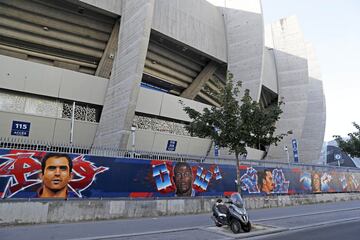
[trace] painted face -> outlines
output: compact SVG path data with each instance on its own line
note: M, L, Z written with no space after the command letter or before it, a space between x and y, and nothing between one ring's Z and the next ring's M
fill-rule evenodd
M71 178L71 174L69 170L69 165L68 160L64 157L50 157L50 158L46 160L46 164L42 178L43 182L43 187L51 191L56 192L62 190L67 187L67 185Z
M268 192L268 193L272 191L274 187L273 179L272 174L270 171L266 171L265 174L265 178L263 180L263 188L264 190L262 191Z
M180 167L175 170L177 170L174 174L174 179L177 190L177 195L181 196L182 195L184 196L191 195L192 187L192 174L190 170L190 169L185 166L180 166Z

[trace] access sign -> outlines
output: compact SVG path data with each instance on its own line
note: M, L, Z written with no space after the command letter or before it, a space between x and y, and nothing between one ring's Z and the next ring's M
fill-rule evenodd
M176 151L176 149L177 141L173 140L168 140L166 151Z
M27 137L29 136L30 128L30 122L14 121L12 122L11 135L18 136L22 136Z
M296 163L300 162L299 161L298 146L297 141L296 139L292 139L292 145L294 158L294 162Z
M216 145L214 147L214 156L217 157L219 156L219 147L220 146Z

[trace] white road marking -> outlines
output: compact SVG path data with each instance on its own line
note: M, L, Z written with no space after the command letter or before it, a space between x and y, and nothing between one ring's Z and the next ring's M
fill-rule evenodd
M65 239L68 240L96 240L109 239L125 237L129 237L146 235L150 235L164 233L177 232L184 231L197 230L202 228L205 226L196 226L194 227L182 228L163 230L155 231L151 231L138 233L122 234L110 235L106 235L87 237L81 238L77 238Z
M355 207L357 208L349 208L333 210L325 211L321 211L309 213L300 214L288 215L279 217L267 218L253 220L257 222L264 221L269 221L285 219L290 218L300 217L305 216L309 216L323 214L338 212L348 211L359 210L360 210L360 207Z

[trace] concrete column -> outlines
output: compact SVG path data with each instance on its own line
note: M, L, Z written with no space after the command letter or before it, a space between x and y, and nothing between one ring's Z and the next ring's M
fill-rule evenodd
M107 90L101 118L99 124L94 141L94 146L99 147L104 147L125 148L127 143L135 111L146 55L149 40L154 9L154 0L126 0L122 2L122 10L119 37L118 50L116 55L115 62L112 72Z
M227 39L228 65L228 69L234 76L234 81L242 81L242 89L249 89L252 98L257 101L260 97L263 62L264 48L264 28L261 4L259 0L228 0L224 9L224 17Z

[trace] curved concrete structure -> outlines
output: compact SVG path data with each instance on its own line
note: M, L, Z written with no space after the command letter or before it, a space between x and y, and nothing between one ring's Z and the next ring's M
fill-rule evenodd
M294 133L287 136L276 146L271 146L269 150L268 159L287 159L287 153L283 150L286 145L291 152L291 140L294 139L300 140L302 135L307 110L308 100L308 93L309 81L307 55L307 51L304 40L297 21L296 17L289 17L276 22L271 26L278 81L278 91L279 99L283 98L285 105L282 106L283 113L280 120L276 124L277 129L275 133L285 133L289 131ZM305 150L300 142L299 147L299 152Z
M325 101L320 77L314 55L305 43L296 17L282 19L268 27L264 27L261 0L225 0L223 6L216 6L205 0L74 0L70 1L22 0L15 1L5 0L0 2L0 11L6 31L0 31L0 117L3 121L0 127L0 136L11 137L11 126L14 121L31 122L29 137L14 136L20 138L69 144L72 103L76 102L75 111L74 143L85 147L137 148L152 151L199 155L213 155L213 146L210 140L189 137L183 128L190 120L182 110L181 99L186 105L200 110L207 106L220 106L214 95L226 82L226 72L231 71L235 81L241 81L244 89L249 89L251 97L266 108L283 97L285 103L280 121L276 124L277 133L294 132L276 146L270 146L267 159L288 161L284 146L292 153L291 140L296 138L299 146L300 162L309 162L318 159L325 128ZM264 154L263 149L249 149L248 158L261 159ZM130 128L133 124L138 127L134 134L136 141L134 147ZM177 147L170 151L167 147L168 141L176 141ZM222 148L219 156L227 156L228 151ZM40 31L37 26L44 26Z
M173 39L198 50L216 59L226 62L227 58L225 29L224 28L223 17L220 10L206 1L202 0L192 1L194 0L155 0L154 16L152 22L152 29L153 29Z
M305 121L303 130L300 142L303 150L300 154L300 159L303 159L308 162L314 162L319 159L325 132L326 113L325 98L323 91L323 87L321 77L320 68L317 61L313 47L310 43L306 44L308 56L309 78L308 99L308 103Z
M234 76L234 81L241 81L243 89L249 89L252 98L257 101L259 100L261 88L264 47L264 27L260 1L246 0L236 1L238 0L232 0L230 1L226 1L226 5L224 9L224 17L227 39L228 63L228 69Z

